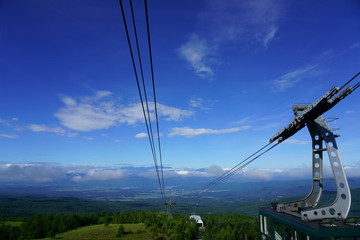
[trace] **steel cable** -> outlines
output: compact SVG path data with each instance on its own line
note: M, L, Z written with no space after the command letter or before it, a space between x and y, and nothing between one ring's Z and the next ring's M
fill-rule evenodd
M142 95L139 79L137 71L136 65L132 48L131 41L128 28L125 14L124 9L122 2L122 0L119 0L122 16L126 34L129 49L131 57L133 69L135 76L139 95L140 99L145 122L149 140L151 149L153 156L154 163L156 171L161 194L161 195L164 200L164 191L162 183L160 176L156 157L156 153L152 139L152 131L150 131L149 124L150 120L147 118Z
M163 165L162 154L160 137L159 122L158 114L157 101L156 95L155 80L154 73L153 60L152 53L150 28L148 10L147 0L144 0L145 11L146 19L147 34L148 44L150 63L151 75L153 91L154 104L156 121L157 136L158 142L158 146L160 162L162 184L165 191L164 179L163 170Z

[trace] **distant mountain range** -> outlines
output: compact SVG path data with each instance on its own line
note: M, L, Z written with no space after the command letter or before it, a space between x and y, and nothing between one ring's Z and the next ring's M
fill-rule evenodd
M132 187L114 186L110 183L106 186L85 185L79 186L34 186L30 187L22 186L10 186L0 188L0 217L12 217L33 216L37 214L53 214L96 213L106 211L139 211L144 210L167 211L163 200L159 197L157 186L145 183L143 187ZM211 190L200 194L193 191L197 188L195 183L173 183L172 188L165 197L177 204L171 207L172 212L184 215L197 214L219 214L236 213L257 216L259 207L269 207L271 202L284 202L300 198L308 193L310 181L303 181L278 181L241 183L229 182L222 184ZM352 188L352 204L350 216L360 216L360 179L348 179ZM323 192L322 204L328 204L335 199L335 191L329 189Z
M69 181L46 183L41 183L28 185L24 183L22 184L8 184L0 186L0 196L29 196L52 197L75 197L84 199L99 200L117 200L124 201L147 200L156 200L161 198L156 180L150 180L144 177L132 177L120 180L96 181L76 182ZM197 198L228 199L236 199L245 201L259 199L266 201L273 199L291 196L298 196L305 195L311 190L311 183L310 179L304 180L280 181L252 181L246 182L226 181L202 193L197 192L209 182L208 178L195 177L191 178L188 177L184 178L179 177L175 178L165 179L165 183L166 189L165 193L168 198L182 198L186 199ZM360 178L348 178L349 186L353 189L360 188ZM324 191L335 191L335 184L331 181L324 181Z

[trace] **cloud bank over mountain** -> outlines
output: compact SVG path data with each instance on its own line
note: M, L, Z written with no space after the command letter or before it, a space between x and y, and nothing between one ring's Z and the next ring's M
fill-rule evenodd
M63 166L57 163L10 163L0 162L0 182L19 184L17 183L37 184L64 181L75 183L84 182L104 182L110 180L116 180L125 181L135 178L145 178L155 182L157 177L154 166L117 166L112 168L100 166L81 165ZM280 180L311 179L311 166L305 166L290 169L272 168L274 169L248 167L243 169L226 181L257 181ZM186 168L182 169L178 168L166 167L163 168L164 179L169 179L180 178L197 179L201 178L204 182L213 180L227 171L228 169L213 165L209 167L196 169ZM360 177L360 165L355 166L345 166L345 171L348 177ZM324 176L331 176L331 169L328 167L324 167Z

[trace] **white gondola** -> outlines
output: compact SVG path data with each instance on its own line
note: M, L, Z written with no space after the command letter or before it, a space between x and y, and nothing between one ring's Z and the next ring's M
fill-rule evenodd
M189 219L192 220L190 219L194 219L196 222L199 228L204 228L204 223L200 216L198 215L191 215Z

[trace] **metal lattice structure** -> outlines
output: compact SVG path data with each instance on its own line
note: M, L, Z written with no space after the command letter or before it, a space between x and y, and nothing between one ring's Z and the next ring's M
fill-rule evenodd
M278 212L286 212L295 215L299 215L303 221L333 218L342 219L347 217L351 204L351 195L341 159L336 141L336 137L323 117L319 116L313 121L308 123L307 126L312 139L312 188L309 194L303 199L285 203L278 204L276 208ZM333 203L329 206L317 208L317 206L321 198L324 185L323 170L323 152L327 152L330 161L330 165L333 173L333 179L336 183L337 195ZM294 106L294 112L299 108L298 106Z
M359 73L342 87L334 87L311 105L299 105L293 106L293 111L296 117L286 127L269 139L270 143L277 141L282 142L293 135L306 126L308 128L312 141L312 188L310 192L305 198L300 200L277 204L273 207L279 212L284 212L299 217L304 221L308 221L326 219L343 219L347 218L351 204L351 195L336 141L337 135L334 134L322 115L324 113L333 107L360 86L359 83L352 87L346 87L344 91L340 90L360 74ZM324 207L318 207L321 198L324 185L323 168L323 152L327 152L333 175L332 180L335 181L337 193L336 197L332 204Z

